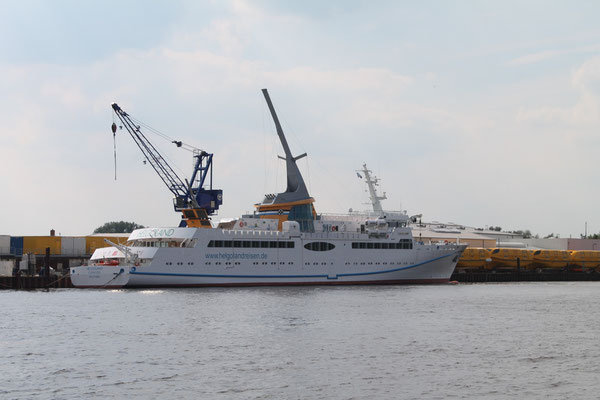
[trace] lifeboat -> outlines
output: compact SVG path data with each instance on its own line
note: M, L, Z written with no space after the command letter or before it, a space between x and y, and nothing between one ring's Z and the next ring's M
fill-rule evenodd
M509 248L495 248L491 250L490 257L492 259L491 268L506 269L528 268L532 267L533 261L533 255L530 250Z
M464 251L459 259L456 269L481 269L487 267L491 261L490 254L490 249L480 248L475 248L467 247Z
M570 259L570 263L575 266L583 268L600 268L600 251L588 250L580 250L578 251L571 251Z
M533 253L533 263L535 267L544 268L566 268L571 260L571 255L568 251L556 250L534 250Z
M109 266L118 266L119 264L119 260L115 259L103 259L98 262L98 265Z

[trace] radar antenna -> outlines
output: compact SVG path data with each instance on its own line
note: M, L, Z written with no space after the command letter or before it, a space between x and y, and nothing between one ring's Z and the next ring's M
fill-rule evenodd
M368 187L370 200L374 212L383 213L382 205L380 201L387 199L385 191L382 196L377 195L376 186L378 186L379 178L372 175L372 171L368 169L366 163L365 163L362 170L356 172L360 179L362 176L358 173L361 172L364 174L365 183L366 181Z

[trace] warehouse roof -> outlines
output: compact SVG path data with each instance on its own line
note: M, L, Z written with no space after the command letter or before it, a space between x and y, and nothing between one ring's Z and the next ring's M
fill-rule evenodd
M444 239L455 238L477 240L495 240L494 237L484 235L468 228L460 229L434 229L428 226L424 226L412 225L413 233L413 237L418 239L419 235L424 237L438 239Z

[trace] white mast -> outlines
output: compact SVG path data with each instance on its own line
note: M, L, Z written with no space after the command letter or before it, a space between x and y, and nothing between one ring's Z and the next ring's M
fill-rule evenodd
M367 184L369 191L369 195L374 212L381 213L383 212L382 206L380 200L384 200L388 198L387 197L385 191L382 196L378 196L376 189L376 186L378 186L379 178L371 175L372 171L368 169L366 164L367 163L363 164L363 168L360 172L364 173L364 178Z

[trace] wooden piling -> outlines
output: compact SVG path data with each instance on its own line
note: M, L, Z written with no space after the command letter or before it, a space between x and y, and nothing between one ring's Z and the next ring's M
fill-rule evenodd
M53 276L49 277L49 281L46 277L32 276L0 276L0 289L26 290L45 289L68 288L73 288L72 282L68 276L62 278Z

